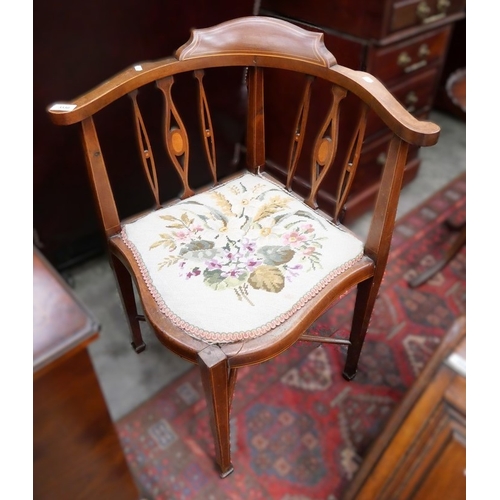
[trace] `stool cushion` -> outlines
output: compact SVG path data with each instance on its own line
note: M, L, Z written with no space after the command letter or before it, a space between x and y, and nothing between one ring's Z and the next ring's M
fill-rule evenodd
M225 343L254 338L264 334L290 317L334 278L351 266L363 256L363 243L344 228L334 225L278 185L262 176L247 173L235 179L156 211L123 226L121 237L133 253L151 293L162 312L175 324L193 337L212 343Z

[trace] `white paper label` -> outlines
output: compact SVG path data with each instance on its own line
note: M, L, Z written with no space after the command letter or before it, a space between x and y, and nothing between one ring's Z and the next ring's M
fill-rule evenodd
M447 359L446 361L447 365L458 373L464 376L465 378L466 374L466 360L462 357L456 353L452 353Z
M76 105L70 104L54 104L50 109L50 110L55 111L71 111L77 107Z
M142 69L143 69L141 65L137 65L133 67L135 68L134 69L137 71L142 71Z

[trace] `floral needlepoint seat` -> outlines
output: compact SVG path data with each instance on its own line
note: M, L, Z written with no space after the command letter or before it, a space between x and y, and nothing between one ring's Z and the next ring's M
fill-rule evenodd
M320 291L326 284L363 256L363 243L343 228L334 225L276 184L259 175L246 174L236 179L157 211L124 226L121 235L126 244L132 251L147 284L161 311L175 324L194 337L209 342L226 343L260 336L287 319Z

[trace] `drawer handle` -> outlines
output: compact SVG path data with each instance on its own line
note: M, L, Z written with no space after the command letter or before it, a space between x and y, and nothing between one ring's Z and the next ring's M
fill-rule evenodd
M409 73L416 70L421 68L427 65L427 60L423 59L409 66L408 66L404 69L405 73Z
M397 59L397 63L399 66L404 68L404 73L409 73L421 68L427 65L427 61L424 57L430 52L427 45L423 44L419 50L419 55L422 59L412 64L410 64L412 60L411 56L405 51L400 53Z
M421 20L423 24L427 24L442 19L446 16L446 10L449 6L450 1L446 0L438 0L438 10L440 10L440 13L434 15L430 15L431 9L426 1L422 1L417 5L416 14Z
M437 5L437 10L440 12L444 12L445 14L451 4L450 0L438 0Z
M412 59L407 52L403 51L398 55L397 64L400 66L404 67L411 63Z
M430 16L431 10L430 6L428 5L426 1L422 1L417 5L417 9L416 11L417 15L420 19L424 21Z
M428 55L429 57L430 51L429 46L425 43L424 43L419 47L418 54L421 59L425 59Z

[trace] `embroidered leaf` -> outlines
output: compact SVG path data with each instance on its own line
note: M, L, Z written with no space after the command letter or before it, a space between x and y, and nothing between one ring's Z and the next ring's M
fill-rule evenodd
M226 226L227 228L228 221L227 217L224 215L219 211L207 205L194 201L188 200L186 200L181 203L186 204L192 204L196 205L201 206L208 210L213 217L223 222L225 228ZM201 214L197 214L197 216L201 218Z
M278 188L272 188L266 190L262 193L260 194L256 197L259 201L263 201L269 193L274 191L280 193L281 195L282 191L282 190ZM264 187L260 185L256 187ZM254 189L255 192L258 189Z
M160 218L166 220L176 222L180 221L179 220L179 219L170 215L166 214L168 215L161 215Z
M287 218L292 216L292 214L282 214L275 217L274 216L275 225L279 224L281 221Z
M298 210L294 215L308 219L312 220L318 223L324 228L325 228L320 218L315 216L312 214L306 211L302 210ZM288 227L293 224L292 222L292 224L291 224L285 227Z
M202 240L198 240L196 241L192 241L187 244L183 246L179 253L180 255L184 255L188 252L195 252L202 251L207 249L211 249L214 247L214 243L211 241Z
M251 273L248 279L248 283L255 289L276 293L280 292L284 288L285 282L285 278L278 267L266 265L261 265Z
M215 290L224 290L230 288L234 288L241 285L242 283L246 281L248 275L247 273L243 273L237 276L226 276L220 269L212 270L205 269L203 273L204 279L204 283L209 286Z
M216 202L217 206L221 208L223 214L227 216L231 216L234 217L235 215L232 210L232 206L230 202L227 200L223 194L218 192L215 192L211 194L216 198Z
M158 266L159 271L160 270L164 267L169 267L174 264L181 260L181 257L175 256L169 256L165 258L164 259Z
M258 222L260 220L264 218L272 215L278 211L286 207L290 201L289 199L280 197L275 195L270 201L261 207L257 212L254 217L254 222Z
M258 249L257 253L263 256L264 260L264 264L271 265L275 266L283 264L291 260L296 253L288 247L276 246L265 246Z
M155 242L149 247L150 250L158 247L161 246L168 248L169 251L174 251L177 247L175 241L172 237L167 234L159 234L162 239Z
M241 231L246 234L249 229L250 225L251 225L251 221L249 217L245 215L245 221L240 228Z
M184 212L181 217L182 222L187 226L188 226L193 223L194 219L190 219L188 215Z

